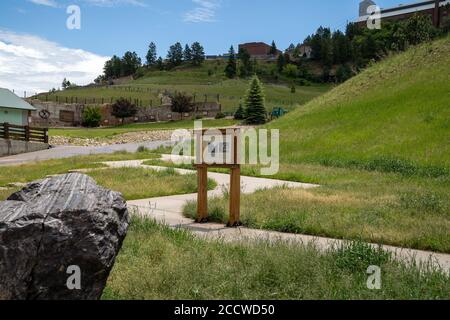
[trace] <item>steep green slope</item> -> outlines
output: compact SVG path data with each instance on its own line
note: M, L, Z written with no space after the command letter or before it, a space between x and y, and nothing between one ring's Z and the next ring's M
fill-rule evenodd
M336 166L353 166L369 169L414 174L437 176L448 173L450 160L450 36L435 42L415 47L404 53L393 56L380 63L375 64L354 78L277 121L271 123L269 127L281 129L282 143L282 163L310 162Z

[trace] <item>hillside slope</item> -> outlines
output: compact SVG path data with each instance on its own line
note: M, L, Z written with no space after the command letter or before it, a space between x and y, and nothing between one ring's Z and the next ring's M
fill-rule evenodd
M450 163L450 36L437 41L412 48L404 53L393 56L370 67L365 71L324 95L317 98L286 116L270 124L269 127L281 129L282 163L310 162L336 166L353 166L384 171L391 171L405 173L424 173L428 175L437 176L447 173Z
M151 70L138 79L116 85L97 87L80 87L57 92L53 94L46 93L38 95L39 99L56 101L57 97L59 101L85 101L89 104L107 102L122 97L139 100L139 104L143 106L158 106L160 99L159 94L166 91L173 94L176 90L196 96L196 101L205 101L205 95L208 102L217 101L218 95L224 111L231 114L235 112L241 100L245 96L249 83L247 79L227 79L224 74L225 60L207 61L201 66L195 67L188 65L183 65L168 71L161 71ZM275 107L281 107L290 110L311 100L329 90L332 86L328 84L313 84L309 86L298 86L293 94L287 82L280 81L276 83L265 82L266 101L269 112ZM277 66L273 65L262 65L261 68L269 69Z

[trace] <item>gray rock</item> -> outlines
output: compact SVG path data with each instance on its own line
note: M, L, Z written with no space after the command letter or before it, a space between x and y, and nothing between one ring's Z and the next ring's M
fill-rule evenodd
M46 300L61 299L92 300L100 298L113 265L124 240L129 224L129 216L125 201L120 194L98 186L92 178L82 174L72 173L31 183L21 191L11 195L8 201L0 202L0 299L33 299ZM68 266L78 266L81 271L81 290L67 288L67 280L72 274L67 274Z

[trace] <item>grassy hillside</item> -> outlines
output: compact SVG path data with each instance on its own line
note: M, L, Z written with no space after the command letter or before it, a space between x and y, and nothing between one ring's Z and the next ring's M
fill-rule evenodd
M216 101L218 94L225 112L234 112L237 108L241 98L245 95L248 85L248 80L229 80L223 75L226 61L207 61L200 67L182 66L169 71L151 71L141 78L124 84L98 88L80 88L63 91L48 95L48 99L53 100L58 96L59 101L70 101L76 97L81 102L93 103L95 98L95 103L100 103L102 98L107 102L115 98L123 97L142 100L143 105L148 106L152 99L154 107L159 104L158 94L165 91L183 91L196 96L196 101L204 101L206 94L208 101ZM295 93L291 93L291 89L285 82L265 84L267 106L270 111L275 107L281 106L287 109L292 109L297 106L305 103L329 90L331 85L316 85L297 87ZM40 94L39 99L46 99L46 94Z
M450 168L450 54L450 36L432 43L413 48L402 54L396 55L372 66L362 73L324 95L291 113L286 117L272 123L270 128L280 128L282 137L282 163L296 163L304 161L337 166L353 166L384 171L429 173L434 176L441 174L444 168Z
M305 191L292 189L263 190L251 195L244 195L242 201L242 222L249 227L346 239L354 239L420 249L450 253L450 193L450 72L450 37L412 48L408 52L393 56L369 68L359 75L324 95L299 108L282 118L269 124L269 128L280 129L281 139L280 170L274 177L287 180L307 182L319 184L320 188ZM226 193L224 198L213 199L209 204L213 220L226 222L228 214L228 203ZM259 168L247 165L242 170L244 175L259 175ZM195 216L195 205L191 203L185 207L185 215Z

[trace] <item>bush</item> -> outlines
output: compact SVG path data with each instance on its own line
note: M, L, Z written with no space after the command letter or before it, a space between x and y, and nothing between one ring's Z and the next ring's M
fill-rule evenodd
M297 77L298 75L298 70L297 66L292 64L287 64L283 69L283 73L286 77L293 78Z
M181 119L183 119L183 115L184 113L188 113L194 110L194 108L193 97L188 95L184 93L179 92L174 95L171 96L172 101L171 110L173 112L178 113L181 115Z
M352 71L349 65L347 64L343 64L345 65L340 65L337 69L336 74L336 78L338 82L344 82L352 77Z
M86 127L99 127L101 120L101 113L99 108L97 107L88 107L83 110L82 115L82 125Z
M137 111L137 110L136 106L129 101L124 98L119 98L112 106L112 115L118 118L122 119L122 124L124 120L124 119L136 115Z
M244 120L245 118L245 111L242 105L243 104L240 104L234 115L234 119L237 120Z
M224 119L226 116L224 113L220 112L215 116L215 119Z

